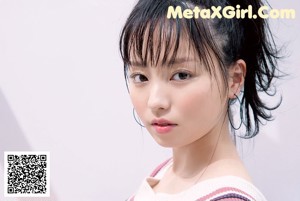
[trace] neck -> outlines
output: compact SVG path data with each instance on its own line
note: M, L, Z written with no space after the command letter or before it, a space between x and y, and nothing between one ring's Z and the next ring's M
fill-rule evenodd
M192 178L200 174L205 173L206 168L211 164L223 159L230 159L238 157L236 151L235 146L232 141L229 134L228 124L228 119L225 119L225 123L214 129L201 138L190 144L182 147L173 148L173 172L178 176L184 178Z

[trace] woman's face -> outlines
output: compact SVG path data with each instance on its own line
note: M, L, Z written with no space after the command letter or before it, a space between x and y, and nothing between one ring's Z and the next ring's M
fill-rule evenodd
M222 124L226 113L226 98L222 91L222 86L218 87L218 83L222 83L221 78L218 71L216 77L210 75L205 69L197 57L189 51L188 45L183 40L180 44L175 62L170 66L162 66L160 61L157 66L143 66L140 61L133 59L128 71L129 81L129 89L131 100L138 115L145 126L157 143L165 147L181 147L192 143L206 135L216 130L217 127ZM214 62L215 68L218 69L217 62Z

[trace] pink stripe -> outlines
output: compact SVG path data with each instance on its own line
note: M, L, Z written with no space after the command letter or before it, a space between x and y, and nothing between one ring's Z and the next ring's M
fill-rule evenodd
M151 177L155 177L160 170L173 158L169 158L171 159L168 159L162 163L157 167L155 169L150 175ZM130 201L134 201L134 197L136 196L132 196L129 200Z
M241 194L245 196L254 200L254 198L247 193L239 189L231 187L223 187L225 188L221 188L207 195L196 200L197 201L207 201L205 200L210 199L215 196L222 193L227 192L233 191Z
M150 175L151 177L155 177L160 170L173 158L169 158L171 159L168 159L159 165Z

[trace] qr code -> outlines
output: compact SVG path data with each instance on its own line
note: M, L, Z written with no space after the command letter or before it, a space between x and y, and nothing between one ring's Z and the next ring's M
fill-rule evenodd
M50 175L50 156L49 152L4 152L4 197L48 197L50 193L50 187L49 183Z

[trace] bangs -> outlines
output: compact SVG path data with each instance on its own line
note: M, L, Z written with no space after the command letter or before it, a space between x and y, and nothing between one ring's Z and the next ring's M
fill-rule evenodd
M128 30L128 34L125 40L124 51L124 55L123 60L127 65L131 65L133 60L139 63L143 66L149 66L147 65L156 66L159 64L163 66L172 64L176 58L180 45L183 41L183 38L187 38L187 34L182 24L178 21L159 18L159 19L146 22L143 22L135 27L131 30ZM187 51L191 50L190 45L190 41L186 39L188 46Z
M176 1L155 1L147 0L145 1L139 1L131 13L121 33L120 42L120 50L124 65L124 75L127 79L127 72L129 67L136 62L139 65L144 67L149 66L171 66L177 58L178 51L190 54L200 61L201 70L205 70L213 77L217 80L219 91L222 84L225 90L227 86L227 73L226 66L223 61L223 57L222 50L226 37L217 34L213 27L216 26L216 22L210 18L210 20L190 18L192 19L182 18L167 18L168 7L171 6L175 7L180 6L182 10L194 7L191 3ZM220 72L222 80L218 80L216 72ZM183 43L186 43L183 50ZM188 59L186 55L184 59Z

